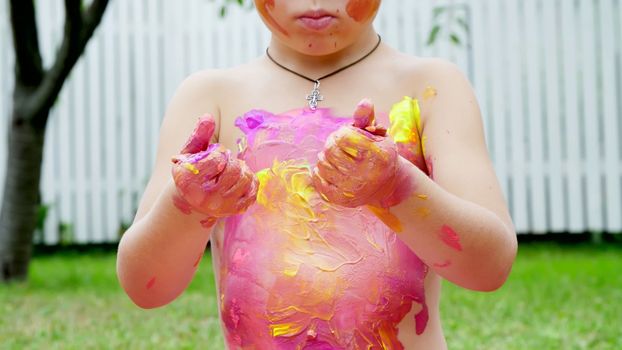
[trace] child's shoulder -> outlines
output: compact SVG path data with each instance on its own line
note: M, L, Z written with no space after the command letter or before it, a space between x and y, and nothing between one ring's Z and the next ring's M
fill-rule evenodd
M392 74L395 81L405 81L411 96L418 100L421 111L421 124L426 126L433 116L447 113L447 108L456 104L460 101L475 101L474 89L466 75L458 65L446 59L437 57L421 57L395 51L394 58L387 63L387 67L392 66Z
M429 84L442 82L465 76L460 67L451 61L444 58L436 57L425 57L408 54L399 51L395 51L394 55L394 59L387 60L387 64L396 68L396 73L403 76L414 77L417 81L426 80Z

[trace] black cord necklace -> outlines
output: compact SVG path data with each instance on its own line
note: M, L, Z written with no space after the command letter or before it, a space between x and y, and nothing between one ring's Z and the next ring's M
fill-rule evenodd
M359 59L341 68L330 73L320 77L316 79L311 78L301 74L290 69L277 62L269 53L268 46L266 49L266 54L271 61L281 68L290 72L298 76L314 83L314 87L310 95L306 95L306 99L311 110L316 110L319 101L323 101L323 97L320 93L319 86L320 88L320 80L327 78L336 74L360 62L372 54L379 46L381 42L381 37L378 33L378 41L372 50Z

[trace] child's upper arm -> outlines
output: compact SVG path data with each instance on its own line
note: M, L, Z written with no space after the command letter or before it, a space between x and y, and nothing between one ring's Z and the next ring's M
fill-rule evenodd
M425 72L427 85L424 91L419 91L421 102L425 156L435 182L448 191L464 199L480 205L492 211L513 231L513 226L502 191L495 173L486 145L483 123L479 106L472 87L468 80L456 65L440 59L426 60Z
M199 117L208 113L213 115L216 122L216 129L211 142L217 142L220 128L220 118L218 104L218 82L219 70L205 70L193 74L185 79L177 89L168 106L161 124L155 162L150 179L145 189L134 220L135 223L148 212L166 185L171 180L171 157L180 151L193 130Z

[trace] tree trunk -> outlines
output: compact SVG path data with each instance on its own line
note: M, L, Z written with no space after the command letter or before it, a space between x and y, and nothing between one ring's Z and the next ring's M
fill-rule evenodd
M33 120L47 120L48 111L42 112L46 115L33 118L21 114L18 108L14 108L12 120L8 134L8 155L6 163L6 174L4 186L4 199L0 213L0 282L21 281L26 280L28 276L28 268L32 252L32 243L37 217L37 208L40 203L40 194L39 189L45 132L45 125L34 125Z

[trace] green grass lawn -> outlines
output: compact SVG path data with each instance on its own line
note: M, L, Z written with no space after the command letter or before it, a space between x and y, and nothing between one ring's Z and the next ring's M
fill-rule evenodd
M32 263L29 283L21 285L0 286L0 349L222 349L222 338L217 317L216 296L210 259L203 259L198 273L187 291L172 303L160 309L144 310L137 308L120 289L115 274L115 254L98 253L94 254L66 254L36 257ZM587 244L567 246L540 243L522 245L510 279L502 289L493 293L475 293L444 283L442 314L449 349L622 349L622 247L609 244L593 246Z

